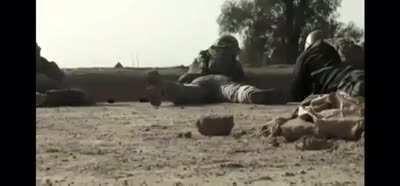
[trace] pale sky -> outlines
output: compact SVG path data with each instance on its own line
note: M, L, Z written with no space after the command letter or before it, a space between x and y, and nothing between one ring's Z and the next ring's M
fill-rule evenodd
M51 61L55 61L61 68L86 67L112 67L119 61L125 66L135 66L138 60L141 67L189 65L200 50L205 49L218 38L218 26L216 22L223 0L102 0L37 0L37 41L42 50L42 55ZM354 21L359 27L364 28L364 0L343 0L340 19L345 22Z

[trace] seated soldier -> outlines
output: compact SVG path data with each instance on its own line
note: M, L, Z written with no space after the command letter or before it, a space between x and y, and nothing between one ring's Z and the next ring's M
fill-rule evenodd
M211 74L217 74L224 75L230 78L234 81L239 81L243 79L244 73L242 67L240 63L237 59L240 50L238 42L234 36L228 35L224 35L217 40L217 42L206 50L201 51L190 67L188 72L179 77L178 82L181 83L188 83L192 82L195 78L206 75Z
M355 69L353 66L342 62L338 53L332 46L325 42L322 31L317 30L310 33L306 39L305 50L297 59L294 71L294 78L291 93L291 101L301 101L310 94L323 94L338 91L343 91L352 96L364 96L364 71Z

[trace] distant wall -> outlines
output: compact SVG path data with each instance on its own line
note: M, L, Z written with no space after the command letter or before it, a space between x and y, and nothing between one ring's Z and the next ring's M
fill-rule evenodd
M79 88L86 91L98 102L104 102L111 98L115 99L115 101L137 101L144 96L145 86L145 74L150 71L156 69L150 68L144 68L140 69L134 68L125 68L121 69L109 68L80 68L76 69L64 69L66 77L63 87ZM260 88L277 88L286 94L289 88L290 76L293 67L285 65L275 65L259 68L249 68L245 69L245 74L248 79L248 83L256 86ZM177 67L172 68L159 68L157 69L164 79L177 80L180 75L186 72L187 68Z
M292 78L293 66L291 65L271 65L266 67L258 68L253 68L245 69L245 73L248 78L247 84L248 83L255 86L259 88L263 88L267 89L270 88L274 88L280 91L284 95L288 95Z
M84 90L90 95L92 96L95 101L100 102L106 101L111 98L115 99L115 101L137 101L144 96L145 86L145 74L153 69L149 68L143 69L116 69L112 68L106 69L105 68L99 69L66 69L67 78L64 83L64 87L77 88ZM180 68L161 68L156 70L166 79L175 80L186 71L186 69Z

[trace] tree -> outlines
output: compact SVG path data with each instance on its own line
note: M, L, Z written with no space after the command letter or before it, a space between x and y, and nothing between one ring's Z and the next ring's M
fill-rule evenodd
M270 55L274 49L280 46L287 54L286 63L294 63L297 56L302 49L305 35L311 31L317 28L321 29L328 33L334 33L341 25L336 21L337 15L336 10L339 6L342 0L226 0L221 9L221 13L216 21L220 27L220 33L237 33L242 37L244 46L244 51L246 58L245 62L252 64L257 64L264 54Z
M345 38L353 40L355 43L359 43L364 40L363 39L364 35L364 31L360 28L356 26L354 22L350 22L346 25L344 25L339 28L335 34L335 37L338 38Z

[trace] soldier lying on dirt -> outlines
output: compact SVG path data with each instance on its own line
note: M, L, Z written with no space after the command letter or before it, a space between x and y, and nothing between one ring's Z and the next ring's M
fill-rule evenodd
M339 54L332 46L325 42L322 31L317 30L310 33L306 39L305 50L298 58L295 66L293 83L291 89L291 101L300 101L311 94L322 94L334 92L340 90L345 92L352 96L364 96L364 70L358 70L346 63L342 63Z
M244 75L242 67L240 63L236 58L240 50L237 39L232 36L226 35L218 39L216 43L207 50L200 52L200 56L195 59L188 72L179 77L178 82L164 81L160 79L160 75L155 71L149 73L147 79L148 86L147 91L151 104L157 106L161 105L161 100L163 96L169 101L171 101L175 104L195 104L215 102L222 102L226 101L236 103L271 104L276 103L275 97L276 91L272 89L259 89L253 86L240 83L238 82L244 79Z
M253 86L234 82L228 76L222 75L206 75L196 78L190 83L183 84L165 80L161 80L160 76L157 71L153 71L147 74L147 82L148 86L146 90L148 98L153 106L160 106L163 97L167 100L172 102L177 105L184 104L197 104L217 102L222 102L226 101L236 103L270 104L275 103L276 92L272 89L259 89Z

